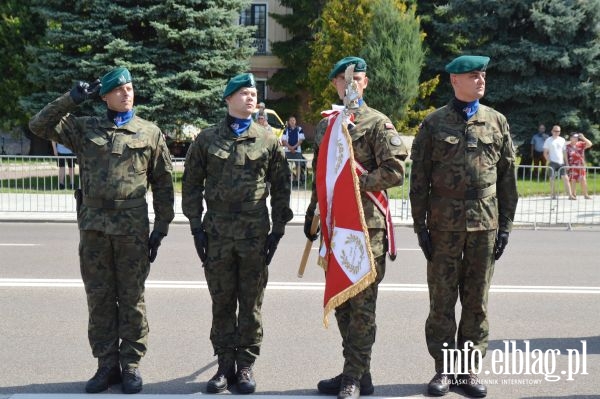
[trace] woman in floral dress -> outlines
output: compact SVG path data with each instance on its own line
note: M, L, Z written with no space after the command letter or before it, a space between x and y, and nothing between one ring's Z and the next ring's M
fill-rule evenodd
M569 142L566 146L567 163L569 167L568 171L568 175L571 186L573 197L576 197L576 183L580 182L582 191L586 199L591 199L588 193L587 184L585 164L585 150L592 146L592 142L583 135L583 133L573 133L570 137Z

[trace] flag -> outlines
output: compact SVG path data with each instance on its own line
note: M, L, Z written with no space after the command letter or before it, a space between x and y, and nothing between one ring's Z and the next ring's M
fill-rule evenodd
M319 253L319 264L326 270L326 277L324 299L324 325L328 325L328 313L363 290L376 280L376 271L367 228L364 217L351 139L347 128L348 118L339 109L322 113L329 119L327 129L322 141L317 160L316 188L320 214L322 241Z

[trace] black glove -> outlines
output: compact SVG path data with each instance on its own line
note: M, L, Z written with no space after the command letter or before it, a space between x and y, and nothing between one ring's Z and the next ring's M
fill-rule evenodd
M207 236L205 232L201 227L197 229L193 229L192 232L194 239L194 243L198 256L203 263L207 258L207 254L208 240Z
M315 231L315 234L311 234L311 229L312 221L314 216L312 215L306 214L305 218L304 227L304 233L308 240L313 241L315 241L318 237L318 233L320 232L320 228L318 225L316 233Z
M494 252L494 256L495 260L498 260L502 255L508 243L508 241L509 233L505 231L499 231L496 238Z
M99 97L99 92L102 86L99 79L98 79L90 84L90 83L79 81L74 85L70 92L71 97L76 104L80 104L86 100L90 99L94 99Z
M425 257L428 261L432 261L432 247L431 240L429 232L425 229L426 230L422 230L417 233L419 246L420 246L423 252Z
M162 233L157 231L152 231L152 232L149 237L148 243L149 253L149 260L151 264L154 260L155 260L157 255L158 249L161 244L162 239L166 236Z
M274 233L270 233L267 237L265 245L266 259L266 265L269 265L272 259L277 248L279 242L283 235L284 234Z

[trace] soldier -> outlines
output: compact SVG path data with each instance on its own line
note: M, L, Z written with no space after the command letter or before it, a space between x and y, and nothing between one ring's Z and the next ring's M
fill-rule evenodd
M365 289L336 308L335 315L342 338L344 364L342 373L333 378L320 381L316 387L322 394L338 395L339 399L355 399L361 395L371 395L374 391L370 370L371 353L376 331L375 313L378 285L385 275L385 257L388 246L386 226L386 219L367 195L367 191L378 191L400 185L404 182L404 161L407 156L407 150L390 119L380 112L367 106L362 97L364 91L368 85L367 64L361 57L345 57L335 64L328 77L335 88L340 99L344 98L346 86L344 72L348 66L354 65L354 79L357 85L359 98L359 108L354 114L353 123L349 127L355 161L361 164L367 172L359 177L362 208L367 226L377 274L376 280ZM311 201L306 211L304 231L307 238L314 241L318 236L311 234L310 228L317 204L317 187L313 181ZM328 124L327 118L320 121L316 129L314 155L312 166L316 177L317 163L319 148Z
M191 145L186 157L182 188L182 206L184 214L189 220L197 253L203 263L205 276L212 300L212 325L210 338L218 363L218 371L207 383L207 393L221 393L237 381L237 390L246 395L256 390L252 367L260 352L263 334L261 308L268 277L268 268L287 223L294 215L289 207L290 193L290 171L284 154L275 135L269 133L251 117L256 105L257 91L253 74L246 73L233 77L226 86L222 97L227 102L228 114L218 125L203 130ZM271 228L266 200L270 193L272 228ZM206 203L206 213L203 218L203 199Z
M87 296L89 315L88 336L94 357L98 358L98 372L86 383L85 392L94 393L103 391L120 381L123 393L138 393L142 388L142 380L138 366L147 349L148 327L144 297L144 284L163 237L167 235L168 227L174 216L174 197L171 159L161 131L157 126L137 116L133 107L134 93L131 74L126 68L116 68L91 84L79 81L71 90L49 104L30 120L29 127L37 136L66 145L77 155L81 173L82 188L78 195L78 222L80 233L79 251L81 272ZM77 117L71 114L81 102L99 97L107 103L107 115L100 117ZM153 205L156 217L153 230L149 237L148 208L145 197L149 183L152 188Z
M499 259L507 244L518 199L515 176L514 151L506 118L495 110L479 103L485 92L485 71L490 58L481 56L461 56L446 65L455 96L448 104L427 116L421 125L411 150L412 161L410 196L415 231L420 245L427 260L427 277L429 289L430 309L425 328L427 347L434 360L436 374L427 386L430 395L441 396L447 393L452 380L452 370L444 370L443 349L460 349L472 345L461 362L457 382L468 396L485 397L488 389L479 380L475 370L479 370L478 356L471 356L474 350L484 357L488 343L487 299L495 261ZM462 310L458 333L455 318L455 304L460 294Z

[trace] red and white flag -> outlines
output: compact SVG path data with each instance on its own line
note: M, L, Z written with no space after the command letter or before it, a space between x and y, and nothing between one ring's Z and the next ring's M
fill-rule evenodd
M316 186L320 215L322 241L319 253L319 264L326 270L326 278L324 300L324 325L328 325L327 317L329 312L363 290L375 281L376 275L375 265L363 212L351 140L347 127L348 120L340 109L330 111L326 111L321 114L329 118L327 130L321 144L317 162Z

